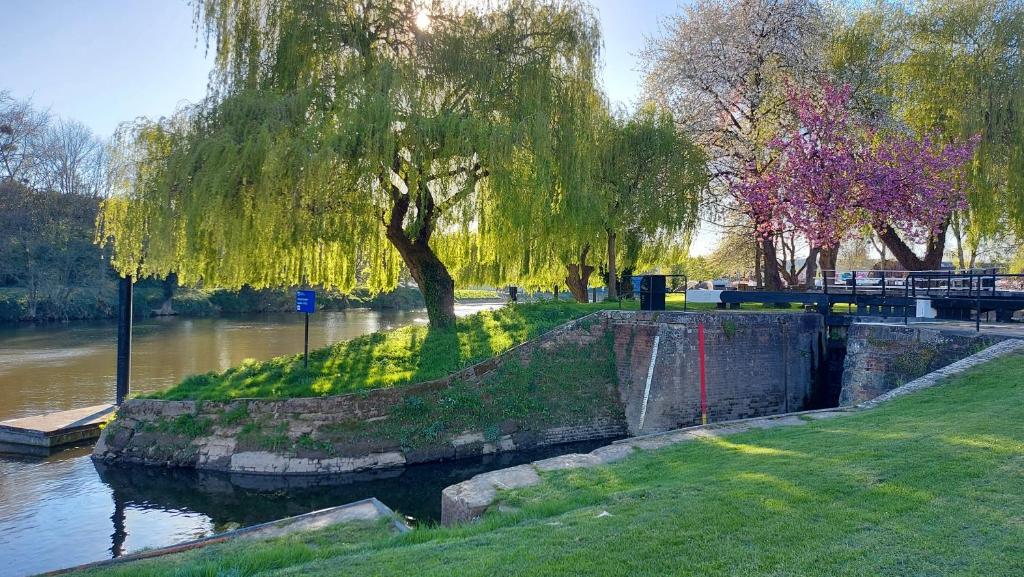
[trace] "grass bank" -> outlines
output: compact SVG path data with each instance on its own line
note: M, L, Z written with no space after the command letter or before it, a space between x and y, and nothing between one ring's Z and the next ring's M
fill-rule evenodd
M152 396L156 398L218 400L252 397L274 398L334 395L436 379L507 350L516 345L538 336L568 321L617 303L578 304L561 301L504 307L459 319L455 327L450 329L435 329L418 325L363 336L311 352L308 368L303 367L301 356L280 357L264 362L249 362L221 373L211 373L190 377L169 390Z
M551 474L541 486L506 494L506 504L516 512L488 514L481 523L454 528L419 529L403 536L369 535L363 545L302 559L285 568L273 558L258 567L255 561L269 550L263 545L251 545L201 560L162 559L89 574L94 576L201 575L407 575L414 567L416 575L631 575L772 576L795 575L864 576L950 575L986 577L1019 575L1024 543L1024 355L1015 355L981 366L941 386L899 399L874 410L791 428L756 431L641 453L612 466Z
M171 388L147 397L171 400L228 400L236 398L285 398L335 395L437 379L498 354L567 322L602 309L637 310L638 302L634 300L582 304L561 300L508 306L460 318L453 329L434 329L418 325L363 336L311 352L308 368L304 367L301 356L284 356L261 362L253 360L223 372L192 376ZM676 294L667 299L667 310L683 310L683 296ZM743 308L750 311L779 311L750 303ZM690 305L689 310L715 310L714 304ZM797 312L801 309L791 308L783 311Z

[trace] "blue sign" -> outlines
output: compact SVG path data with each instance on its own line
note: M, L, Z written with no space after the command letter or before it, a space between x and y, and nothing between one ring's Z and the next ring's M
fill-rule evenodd
M632 276L631 278L633 290L634 294L639 294L641 291L642 276Z
M312 290L300 290L296 292L296 311L306 313L314 313L316 308L316 292Z

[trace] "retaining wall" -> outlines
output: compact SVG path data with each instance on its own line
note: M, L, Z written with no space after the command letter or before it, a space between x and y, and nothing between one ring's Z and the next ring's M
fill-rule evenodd
M704 326L706 389L709 421L720 421L778 414L810 408L817 388L822 387L825 376L824 323L822 315L807 313L795 314L730 312L711 313L628 313L614 312L610 314L621 396L631 434L650 433L701 424L700 385L699 324ZM643 403L656 337L658 342L658 351L651 377L646 412Z
M95 447L93 457L104 462L133 463L246 473L291 474L347 473L565 443L669 430L701 423L698 327L704 325L708 414L712 422L770 415L809 408L824 373L824 326L820 314L726 313L658 313L607 311L576 320L509 351L440 380L333 397L289 399L255 399L224 402L131 400L124 404ZM536 363L557 362L561 364L528 378L547 381L547 388L520 383L516 393L531 398L509 397L509 403L524 403L529 409L476 428L455 428L440 420L423 429L402 428L414 408L475 395L483 402L501 394L508 380ZM656 338L659 348L649 383L647 379Z
M847 352L845 360L839 403L843 406L854 405L879 396L917 378L977 353L1007 338L998 335L937 329L924 326L904 326L889 324L853 324L847 332Z

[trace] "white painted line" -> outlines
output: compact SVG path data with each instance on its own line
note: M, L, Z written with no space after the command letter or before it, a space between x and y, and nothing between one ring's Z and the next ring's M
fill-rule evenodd
M656 335L654 342L651 359L648 370L639 424L638 433L643 430L647 408L654 369L660 342L660 335Z

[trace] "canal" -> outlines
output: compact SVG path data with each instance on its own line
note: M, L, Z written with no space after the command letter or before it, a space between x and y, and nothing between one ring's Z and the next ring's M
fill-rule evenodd
M414 523L430 523L440 519L440 489L479 473L566 452L590 450L607 442L411 467L374 474L289 479L203 473L150 468L101 467L91 462L89 446L73 447L45 457L0 455L0 560L0 576L23 576L197 538L236 528L374 496L403 513ZM114 401L115 324L109 322L79 322L63 324L0 328L0 420ZM263 359L302 351L302 316L294 314L267 314L198 319L165 318L140 321L135 326L132 375L133 392L155 391L171 385L187 375L228 368L248 358ZM369 333L427 321L425 311L378 311L360 309L314 314L310 326L311 347L319 347ZM497 304L457 306L457 314L466 315Z

